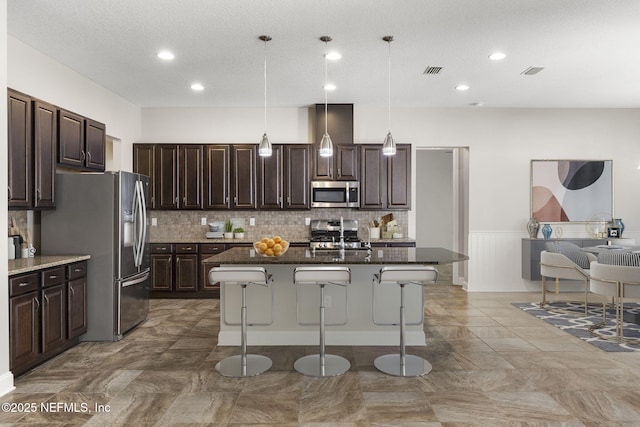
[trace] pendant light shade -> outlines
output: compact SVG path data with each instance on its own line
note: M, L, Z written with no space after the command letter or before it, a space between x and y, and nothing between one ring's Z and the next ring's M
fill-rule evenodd
M325 132L322 138L319 149L319 155L322 157L331 157L333 154L333 144L330 136L328 133L327 94L327 74L328 47L328 43L333 39L328 36L323 36L319 39L325 43L325 53L324 57L325 63L325 80L323 88L325 95Z
M396 155L396 145L390 130L391 128L391 42L394 40L393 36L386 36L382 39L388 43L388 126L389 130L384 140L382 151L383 155Z
M266 113L267 109L267 59L266 50L267 42L273 39L267 35L263 35L258 38L263 41L265 50L264 55L264 129L265 129L258 148L258 152L259 156L264 157L268 157L272 155L272 146L269 140L266 129L267 127Z

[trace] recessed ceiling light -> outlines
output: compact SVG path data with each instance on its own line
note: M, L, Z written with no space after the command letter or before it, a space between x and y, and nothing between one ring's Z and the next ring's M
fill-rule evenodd
M333 51L332 52L328 52L325 57L329 60L337 60L341 59L341 54L337 52Z
M506 54L505 54L501 52L496 52L489 55L489 59L494 60L501 60L505 58L506 58Z
M195 91L202 91L204 90L204 86L202 84L198 83L194 83L191 85L191 89Z
M465 91L469 89L469 86L465 84L460 84L454 88L457 90L460 91Z
M157 57L164 60L172 60L176 57L175 56L172 52L165 50L163 50L157 53Z
M336 86L332 83L328 83L322 87L327 91L332 91L336 89Z
M483 107L484 105L484 103L482 102L472 102L474 103L470 103L469 106L474 107Z

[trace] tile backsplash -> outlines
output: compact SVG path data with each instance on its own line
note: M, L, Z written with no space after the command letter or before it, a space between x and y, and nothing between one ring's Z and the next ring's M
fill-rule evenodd
M152 226L150 230L152 241L182 241L190 239L199 240L204 239L208 229L207 225L201 225L201 218L206 218L207 222L222 221L233 218L243 218L245 223L245 239L252 240L268 235L279 235L290 241L303 240L308 240L311 228L305 224L305 219L339 219L340 217L357 220L359 225L358 235L362 239L367 239L367 226L370 220L377 219L388 213L392 213L404 237L408 237L407 211L363 211L351 209L334 209L328 208L305 211L199 211L162 211L158 210L150 211L151 218L155 218L158 226ZM255 226L250 226L250 218L255 218Z

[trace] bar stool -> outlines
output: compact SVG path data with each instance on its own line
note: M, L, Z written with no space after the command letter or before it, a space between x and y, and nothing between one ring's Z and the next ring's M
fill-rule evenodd
M374 364L377 369L389 375L405 377L413 377L425 375L432 370L431 363L420 357L406 354L405 347L405 286L411 284L423 286L437 281L438 271L430 266L418 265L420 266L384 266L378 274L374 274L373 292L375 292L375 285L385 283L397 283L400 287L400 353L383 355L375 359ZM418 323L412 323L412 325L422 324L424 319L424 298L422 298L422 320ZM394 323L377 323L374 315L373 322L377 325L397 325Z
M298 287L305 284L319 285L320 290L319 325L319 354L307 355L296 360L293 367L302 374L315 377L328 377L341 375L350 369L350 364L348 360L338 355L325 354L325 326L343 325L347 322L325 324L325 306L324 289L326 285L335 285L344 287L351 283L351 272L348 266L314 266L312 267L297 267L294 271L294 284L296 284L296 302L299 307ZM297 324L302 325L318 325L318 323L302 322L297 314ZM345 303L345 314L347 305Z
M241 354L228 357L218 362L215 368L221 375L229 377L245 377L258 375L267 371L272 365L271 359L265 356L252 354L247 354L247 318L246 289L248 285L256 285L268 287L272 281L272 277L263 267L213 267L209 273L209 282L212 283L220 282L223 286L227 284L235 284L240 285L242 289L241 308ZM233 323L227 323L225 320L225 324L234 325L238 325Z

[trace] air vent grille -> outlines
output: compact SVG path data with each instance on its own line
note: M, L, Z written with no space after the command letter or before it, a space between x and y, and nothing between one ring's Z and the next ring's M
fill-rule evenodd
M543 67L529 67L520 74L527 75L534 75L540 72L545 68Z
M427 67L423 73L423 74L428 75L436 75L440 73L443 67L434 66L430 66L428 67Z

